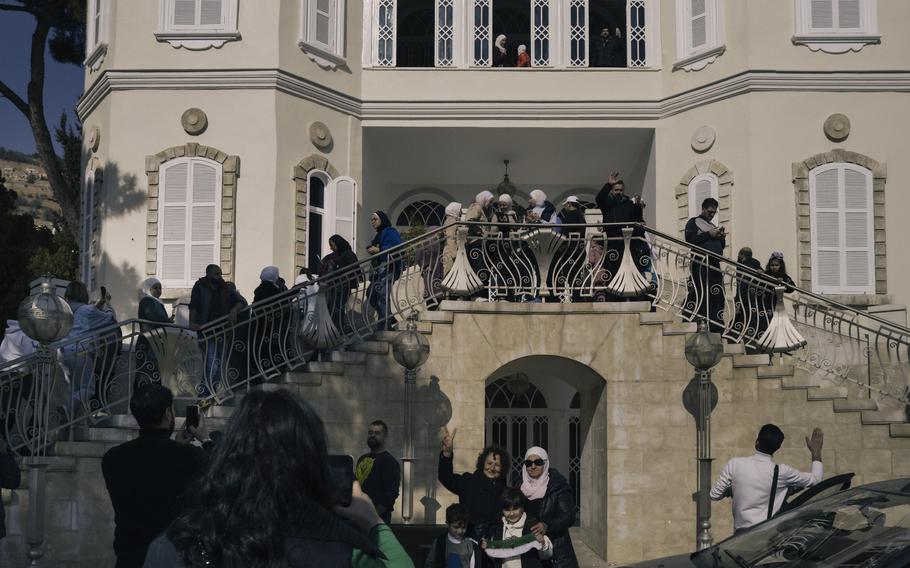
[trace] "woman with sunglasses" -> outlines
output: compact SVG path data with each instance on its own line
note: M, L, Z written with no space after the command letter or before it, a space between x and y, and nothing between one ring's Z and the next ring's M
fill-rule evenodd
M574 502L571 489L565 477L550 466L547 451L540 447L533 447L527 450L523 464L521 490L528 500L526 511L529 519L538 519L531 529L532 533L547 535L552 542L554 551L550 564L553 568L578 568L579 564L568 532L575 519Z

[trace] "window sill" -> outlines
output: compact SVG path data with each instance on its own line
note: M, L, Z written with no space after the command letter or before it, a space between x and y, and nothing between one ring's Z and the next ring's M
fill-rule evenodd
M203 50L211 48L219 48L229 41L235 41L241 39L240 33L236 31L159 31L154 33L156 38L159 42L166 42L175 48L185 48L189 50Z
M886 294L835 294L821 293L820 295L834 302L856 308L884 305L892 303L893 297Z
M100 68L108 49L108 44L103 42L98 44L86 58L83 63L84 67L88 68L92 71L96 71Z
M820 51L832 54L841 54L849 51L858 52L867 45L874 44L879 44L881 40L881 36L877 34L857 34L853 35L833 34L797 34L792 37L792 41L794 45L804 45L814 52Z
M673 65L673 70L698 71L704 68L715 61L718 57L724 53L726 49L725 44L724 44L693 54L678 60Z
M324 69L334 69L340 66L346 65L346 59L339 55L331 52L319 46L309 43L302 39L298 40L298 47L312 60Z
M182 299L188 299L190 296L192 291L192 287L185 288L171 287L164 287L160 300L167 300L176 301Z

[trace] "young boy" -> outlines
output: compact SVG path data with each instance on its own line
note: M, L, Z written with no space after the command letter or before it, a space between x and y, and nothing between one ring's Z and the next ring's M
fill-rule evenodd
M488 538L482 540L481 546L492 560L493 566L504 568L539 568L545 565L543 561L550 559L553 555L553 545L546 535L532 533L530 528L538 522L528 517L525 511L525 498L519 489L507 488L500 498L502 517Z
M447 532L440 535L434 542L431 548L425 564L425 568L480 568L482 564L482 556L477 542L472 539L464 537L470 520L470 516L465 506L458 504L452 504L446 510L446 518Z

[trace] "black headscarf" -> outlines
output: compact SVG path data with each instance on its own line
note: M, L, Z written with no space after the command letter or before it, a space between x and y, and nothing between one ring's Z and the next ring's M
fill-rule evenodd
M371 242L371 246L380 246L381 239L381 235L384 229L391 226L390 220L386 213L382 211L376 211L375 214L379 217L380 221L380 225L376 229L376 234Z
M348 251L353 250L349 242L341 236L336 233L329 238L329 242L335 244L335 251L339 256Z

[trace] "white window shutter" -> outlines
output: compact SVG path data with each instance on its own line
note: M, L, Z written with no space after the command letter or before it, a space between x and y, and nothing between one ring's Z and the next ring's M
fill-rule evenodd
M704 47L708 42L708 25L707 0L690 0L690 49L694 51Z
M813 260L813 286L816 291L826 293L874 293L874 252L871 171L853 165L840 163L822 167L810 175L810 208L812 220L812 236L811 249Z
M837 0L838 16L837 28L845 30L856 30L861 29L861 11L860 0Z
M810 0L809 11L810 28L814 30L829 30L834 29L834 2L837 0Z
M200 0L200 10L199 25L209 27L220 27L223 23L223 0Z
M185 252L187 210L188 206L187 200L189 187L189 163L183 162L172 165L164 170L163 195L162 203L159 207L159 233L160 249L158 261L160 278L164 284L182 285L188 278L186 271Z
M346 177L335 178L333 184L335 189L330 194L334 199L334 228L335 232L347 240L354 247L356 247L355 241L356 227L356 200L357 198L356 183L353 179Z
M216 202L217 193L217 171L215 167L205 162L192 162L192 213L190 221L191 248L190 252L189 275L204 275L205 267L210 264L218 264L217 250L218 222L217 216L219 208Z
M173 18L172 22L174 26L192 26L196 25L196 8L199 0L173 0Z
M718 189L717 178L712 174L703 174L691 180L688 187L689 205L689 218L700 215L703 201L709 197L718 198Z

